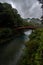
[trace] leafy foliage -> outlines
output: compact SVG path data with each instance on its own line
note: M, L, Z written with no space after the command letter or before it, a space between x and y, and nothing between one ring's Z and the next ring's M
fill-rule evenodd
M20 15L19 15L17 10L12 8L12 7L10 4L6 3L0 3L0 27L7 27L12 28L17 27L21 25L22 25L22 21L23 21Z
M43 65L43 29L39 29L32 31L32 34L30 35L30 39L26 44L26 48L25 53L22 58L21 57L20 64L18 65Z
M7 43L8 40L12 38L12 36L15 36L13 35L18 33L18 32L22 33L22 31L16 30L15 29L16 27L23 26L23 20L20 15L19 15L17 10L15 8L11 8L13 7L9 4L7 3L0 3L0 41L1 45L3 42L4 44L6 40Z

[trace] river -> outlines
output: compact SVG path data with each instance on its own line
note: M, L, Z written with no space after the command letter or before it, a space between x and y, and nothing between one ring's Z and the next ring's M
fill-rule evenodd
M16 65L18 61L23 53L23 50L25 47L24 43L29 40L29 35L31 34L32 30L30 30L23 33L26 35L20 35L15 37L13 41L12 41L8 44L3 47L0 47L0 65Z

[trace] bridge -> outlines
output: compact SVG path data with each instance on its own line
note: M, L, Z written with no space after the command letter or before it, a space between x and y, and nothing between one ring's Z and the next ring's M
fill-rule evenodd
M27 29L32 29L33 30L38 28L42 28L43 26L39 25L41 26L24 26L16 28L15 27L16 30Z

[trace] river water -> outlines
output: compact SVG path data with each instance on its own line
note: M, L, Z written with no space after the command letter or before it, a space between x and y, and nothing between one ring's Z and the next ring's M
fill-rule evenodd
M25 47L24 43L29 40L29 35L31 34L32 30L30 30L23 33L26 35L20 35L15 37L13 41L12 41L8 44L3 47L0 47L0 65L16 65L18 61L23 53L23 50Z

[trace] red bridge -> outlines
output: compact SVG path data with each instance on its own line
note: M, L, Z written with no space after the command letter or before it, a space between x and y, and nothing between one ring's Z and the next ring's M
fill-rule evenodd
M42 27L40 26L24 26L16 28L17 30L26 29L34 29Z

